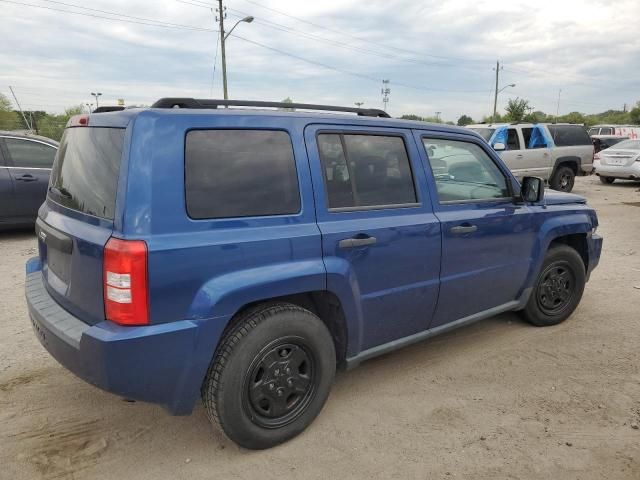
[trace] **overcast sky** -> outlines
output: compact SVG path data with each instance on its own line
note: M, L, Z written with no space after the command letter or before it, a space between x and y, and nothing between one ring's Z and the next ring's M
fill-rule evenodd
M560 114L575 111L591 113L633 104L640 99L640 42L638 34L640 0L510 0L506 1L466 0L413 1L333 0L311 1L269 0L227 0L226 30L246 14L255 16L253 24L241 23L226 42L230 98L280 101L287 96L298 102L351 105L358 101L369 107L381 107L381 79L390 79L389 112L394 116L411 113L429 117L439 111L445 120L455 120L463 113L478 119L492 111L496 59L504 63L499 85L517 84L499 94L499 111L510 97L526 98L535 109L555 113L560 88ZM102 91L101 104L114 104L119 97L129 104L149 104L162 96L222 97L222 80L219 53L214 76L217 41L215 14L207 6L215 0L0 0L0 92L8 95L11 84L24 108L61 112L66 106L92 101L91 91Z

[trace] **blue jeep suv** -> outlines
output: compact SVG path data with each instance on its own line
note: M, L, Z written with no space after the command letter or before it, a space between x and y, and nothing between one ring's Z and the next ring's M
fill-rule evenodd
M338 367L353 367L362 361L443 332L506 311L518 311L535 326L555 325L567 318L577 306L590 273L598 263L602 245L596 214L579 195L546 193L541 179L526 176L521 186L482 137L467 129L392 119L380 110L275 103L172 98L160 100L150 108L77 116L69 120L52 172L46 202L41 206L36 226L40 255L27 263L26 295L30 317L38 339L58 361L81 378L101 388L127 398L163 404L172 414L189 414L200 395L208 415L233 440L246 448L261 449L286 441L304 430L321 411Z

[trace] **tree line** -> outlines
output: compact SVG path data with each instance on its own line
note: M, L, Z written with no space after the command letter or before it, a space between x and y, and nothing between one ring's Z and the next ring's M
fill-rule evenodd
M629 124L640 125L640 101L629 111L611 109L597 114L584 114L576 111L560 116L551 115L533 108L527 100L516 97L508 100L504 113L497 113L494 120L491 115L484 116L479 122L467 115L461 115L457 121L457 125L463 126L475 123L525 122L538 123L544 122L571 123L584 124L588 126L599 124ZM60 141L65 126L70 117L85 111L82 105L68 107L62 114L53 114L42 111L25 111L24 114L35 133ZM28 130L29 128L20 112L14 109L10 100L0 92L0 130ZM438 117L423 117L413 114L401 115L402 119L423 121L434 123L444 123L454 125L451 121L444 122ZM291 103L291 99L287 98L282 102Z

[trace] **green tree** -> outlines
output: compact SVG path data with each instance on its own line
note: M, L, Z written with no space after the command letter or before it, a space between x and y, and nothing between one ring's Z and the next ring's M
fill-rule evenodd
M629 112L630 122L633 124L640 125L640 101L638 102L637 102L634 108Z
M525 115L529 106L529 101L517 97L514 99L509 99L507 106L505 109L507 113L506 114L506 119L509 121L519 122L524 120Z
M423 121L424 121L423 117L413 114L405 114L400 117L400 119L408 120Z
M13 111L12 103L11 102L7 96L1 93L0 94L0 112L9 112Z
M471 117L464 114L457 120L457 125L460 126L464 126L475 123Z
M64 110L64 114L68 119L72 116L84 113L84 108L82 104L81 104L69 107Z
M283 99L281 103L290 104L294 103L292 99L290 97L286 97L288 98ZM295 109L294 108L290 108L287 107L279 109L282 110L288 110L295 111Z

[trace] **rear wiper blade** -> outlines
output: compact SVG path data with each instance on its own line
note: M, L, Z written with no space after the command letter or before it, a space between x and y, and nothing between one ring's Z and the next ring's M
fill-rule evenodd
M50 185L49 190L55 193L60 196L70 199L72 198L72 195L66 188L62 187L58 188L58 187L51 186Z

